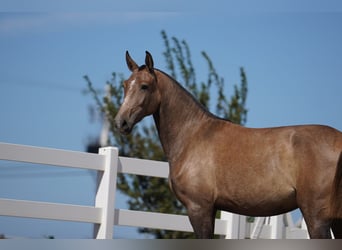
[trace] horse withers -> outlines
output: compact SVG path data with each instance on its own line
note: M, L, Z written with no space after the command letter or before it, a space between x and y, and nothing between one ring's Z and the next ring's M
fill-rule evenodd
M132 74L124 83L124 100L114 120L115 125L119 131L125 134L130 133L134 125L148 115L153 115L163 149L167 157L170 167L169 184L176 197L184 204L195 233L198 238L212 238L214 231L215 214L218 209L249 216L274 216L300 207L311 238L331 238L330 228L336 238L342 238L342 133L330 127L318 125L309 125L254 129L241 126L217 117L206 110L196 99L171 77L159 70L154 68L152 56L146 51L145 65L139 67L126 51L127 65Z

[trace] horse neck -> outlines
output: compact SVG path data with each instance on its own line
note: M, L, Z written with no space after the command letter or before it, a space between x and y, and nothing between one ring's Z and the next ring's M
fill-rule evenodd
M211 117L202 105L198 102L182 87L170 77L160 71L156 71L158 82L158 86L161 96L161 101L159 109L154 115L154 118L159 135L160 140L164 151L169 161L178 156L192 139L195 135L196 131Z

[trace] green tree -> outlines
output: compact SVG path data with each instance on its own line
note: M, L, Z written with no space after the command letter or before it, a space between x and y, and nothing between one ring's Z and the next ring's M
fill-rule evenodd
M207 53L203 51L201 54L208 67L208 78L201 81L197 81L195 69L192 62L190 49L186 41L173 37L170 39L165 31L161 31L161 35L165 48L163 55L166 61L166 67L170 75L185 86L206 108L215 107L215 114L221 117L243 125L246 121L247 113L246 105L247 89L247 82L245 73L243 68L240 68L241 82L239 85L234 85L234 92L230 99L226 98L224 80L217 72L211 60ZM160 212L163 213L186 214L185 208L175 197L169 189L167 180L159 178L122 174L118 176L118 189L129 197L128 205L130 209L135 210ZM114 127L111 127L112 135L108 144L118 146L120 151L120 155L124 156L155 160L166 160L153 122L142 122L127 136L123 136L116 131ZM101 98L99 93L93 88L91 80L88 76L84 76L88 86L88 90L93 96L95 102L102 114L106 115L110 123L113 124L113 120L121 104L123 97L122 83L125 77L120 73L113 73L111 81L106 82L110 88L110 97L106 96ZM152 234L156 238L172 239L173 238L194 238L194 234L190 233L140 228L138 232ZM217 100L212 100L212 94L216 92Z

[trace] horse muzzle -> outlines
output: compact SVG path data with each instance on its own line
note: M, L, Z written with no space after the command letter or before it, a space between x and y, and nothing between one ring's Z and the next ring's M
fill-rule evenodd
M115 128L119 130L120 133L127 135L131 132L133 127L133 123L132 123L127 120L120 117L116 116L114 120L114 124Z

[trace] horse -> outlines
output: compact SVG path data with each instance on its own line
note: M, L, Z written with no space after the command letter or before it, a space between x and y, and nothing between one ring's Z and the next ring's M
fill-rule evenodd
M310 238L331 238L330 228L336 238L342 238L342 132L330 127L321 125L304 125L267 128L248 128L218 117L211 113L205 108L173 78L160 70L154 68L153 56L146 50L145 65L138 66L126 50L126 63L132 74L123 84L124 90L124 100L114 119L113 124L122 134L128 135L134 126L146 116L152 115L156 126L161 144L169 164L169 187L186 208L189 219L197 238L212 238L214 233L215 214L218 209L248 216L273 216L299 208L305 220Z

